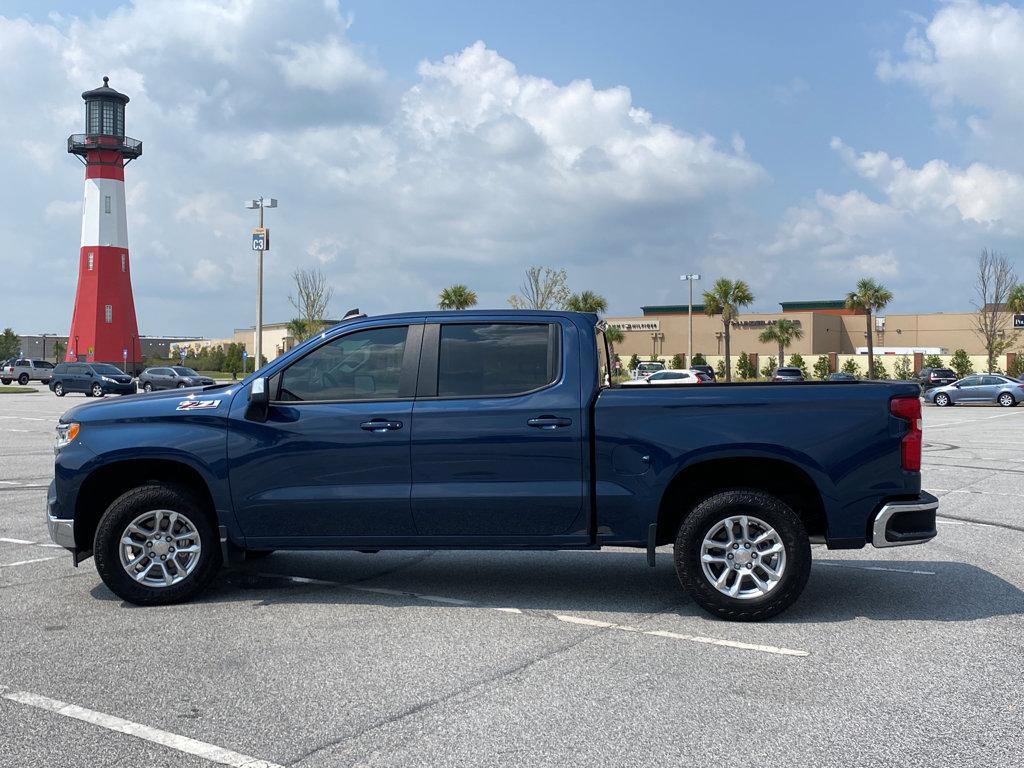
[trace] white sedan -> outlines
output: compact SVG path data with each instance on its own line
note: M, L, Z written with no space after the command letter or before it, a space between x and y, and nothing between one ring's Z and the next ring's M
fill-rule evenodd
M700 384L710 381L703 373L691 370L681 370L667 369L658 371L640 379L629 380L622 383L623 386L662 385Z

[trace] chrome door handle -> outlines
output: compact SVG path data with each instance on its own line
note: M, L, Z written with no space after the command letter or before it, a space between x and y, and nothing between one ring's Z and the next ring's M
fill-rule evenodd
M552 430L572 425L572 420L568 418L549 416L545 415L540 417L529 419L527 422L528 426L546 430Z
M402 429L403 425L402 421L390 421L389 420L372 420L361 423L360 427L363 430L378 433Z

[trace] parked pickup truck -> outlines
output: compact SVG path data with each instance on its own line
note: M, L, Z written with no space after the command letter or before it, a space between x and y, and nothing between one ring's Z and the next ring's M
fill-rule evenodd
M838 549L918 544L934 538L937 500L919 488L922 437L918 383L733 384L647 388L606 386L607 350L596 315L543 311L464 311L352 317L268 364L240 383L95 402L68 410L57 424L55 476L47 497L51 539L72 551L75 563L94 555L99 574L113 593L134 604L163 604L190 598L211 582L220 565L281 549L594 549L610 545L645 549L652 566L658 545L672 544L678 579L701 607L725 619L758 620L777 614L796 600L808 579L813 541Z
M46 384L50 381L55 367L48 361L40 359L18 358L0 367L0 383L8 385L15 381L21 385L27 385L32 379Z

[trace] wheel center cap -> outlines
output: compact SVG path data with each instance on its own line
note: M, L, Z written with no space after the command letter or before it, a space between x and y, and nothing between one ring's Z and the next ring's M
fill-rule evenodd
M751 551L743 548L734 551L734 562L740 566L744 566L751 561L750 555Z
M163 555L167 554L170 544L163 540L158 541L154 542L152 549L155 553L159 555Z

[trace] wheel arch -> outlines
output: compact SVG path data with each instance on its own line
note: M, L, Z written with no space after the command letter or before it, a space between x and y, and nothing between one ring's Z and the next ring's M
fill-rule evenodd
M805 469L792 461L755 456L708 459L693 463L683 468L673 477L662 496L657 515L657 545L673 543L680 521L702 500L718 491L733 488L753 488L773 494L790 506L799 516L812 540L824 538L827 533L827 516L824 502L818 486Z
M101 517L113 501L127 491L151 481L167 482L186 488L196 496L216 529L219 522L215 504L208 482L199 471L187 463L175 460L146 458L142 459L124 459L104 465L91 472L82 483L76 497L74 518L75 540L83 550L91 550L97 526Z

